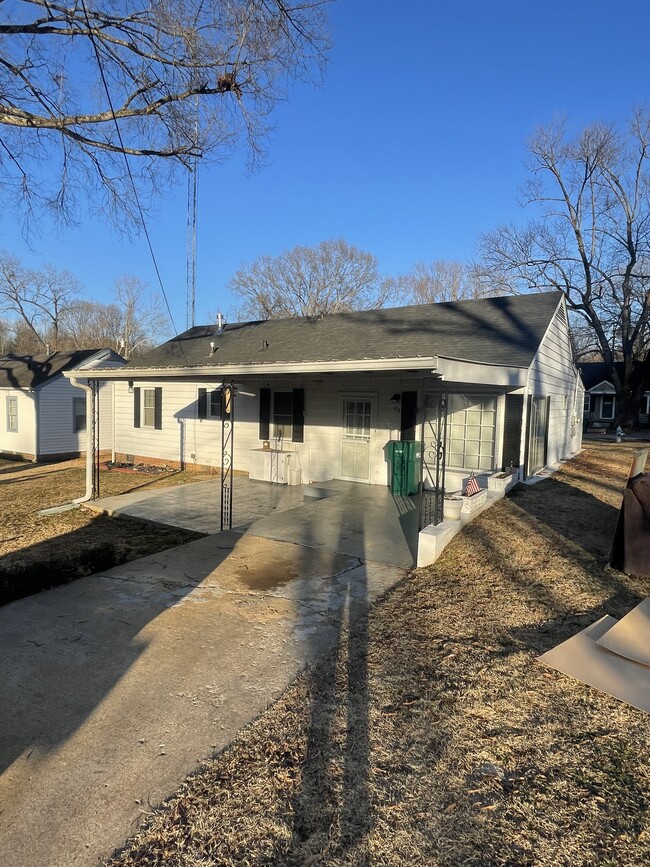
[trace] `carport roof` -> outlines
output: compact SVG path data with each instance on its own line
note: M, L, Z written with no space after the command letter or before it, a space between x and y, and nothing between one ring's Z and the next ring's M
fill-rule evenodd
M228 324L220 331L217 325L197 326L166 342L122 369L121 376L127 375L129 369L140 370L195 367L220 369L232 366L250 365L256 368L263 365L355 362L370 360L444 357L511 367L529 367L562 297L560 291L534 294L333 314L322 317L291 318Z

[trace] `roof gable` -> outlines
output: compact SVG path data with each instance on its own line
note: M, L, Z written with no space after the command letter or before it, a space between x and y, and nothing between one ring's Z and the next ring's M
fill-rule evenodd
M40 386L66 371L79 366L104 350L95 348L91 349L70 351L60 351L29 356L18 356L14 355L0 356L0 387L5 388L30 389Z
M126 366L139 369L163 369L169 367L226 367L230 365L290 364L414 358L438 356L512 367L529 367L562 297L559 291L526 295L412 306L328 315L321 318L310 317L231 324L220 330L217 325L196 326Z

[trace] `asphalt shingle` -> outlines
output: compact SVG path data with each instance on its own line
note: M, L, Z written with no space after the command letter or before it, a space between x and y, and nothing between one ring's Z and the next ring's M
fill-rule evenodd
M530 364L561 299L559 291L526 295L402 307L328 315L322 318L291 318L226 325L220 334L217 325L196 326L129 364L134 368L199 367L220 367L235 364L334 362L376 359L440 356L507 366L526 367ZM211 354L210 342L215 344L215 353Z

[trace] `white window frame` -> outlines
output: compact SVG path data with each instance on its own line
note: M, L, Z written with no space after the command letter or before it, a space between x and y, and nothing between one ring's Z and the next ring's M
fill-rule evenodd
M6 427L8 432L17 433L18 431L18 398L15 396L7 396L6 401ZM11 409L12 404L14 408L13 413ZM13 418L13 424L11 423Z
M650 415L650 394L646 394L648 395L645 395L645 414L646 414Z
M221 420L222 399L221 388L208 388L206 391L206 400L207 404L206 408L207 418ZM215 399L217 406L217 411L213 413L213 399Z
M281 440L286 443L293 442L293 390L287 389L272 389L272 401L270 417L271 431L272 438L276 440ZM289 413L281 413L282 418L288 419L288 422L281 422L283 429L283 433L278 436L278 430L279 424L276 418L276 399L277 395L288 395L291 400L291 408Z
M155 388L144 388L143 386L142 391L141 420L141 427L147 429L155 429L155 414L156 410L155 405L155 396L156 392ZM151 411L151 424L147 423L147 411ZM147 394L150 394L152 402L150 406L147 406Z
M589 415L591 411L591 393L585 393L584 398L584 402L583 415Z
M87 429L87 414L86 397L73 397L72 418L72 423L73 433L84 433ZM83 427L78 427L77 423L77 419L82 417L77 413L77 407L83 406Z

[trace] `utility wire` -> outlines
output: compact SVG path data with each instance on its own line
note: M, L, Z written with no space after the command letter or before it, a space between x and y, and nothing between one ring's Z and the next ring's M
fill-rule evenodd
M133 191L134 197L151 257L175 336L182 353L185 364L189 364L176 327L159 268L150 237L143 210L141 206L137 190L128 159L107 81L105 75L101 58L91 26L85 0L81 1L88 32L93 48L103 86L105 91L128 174Z

